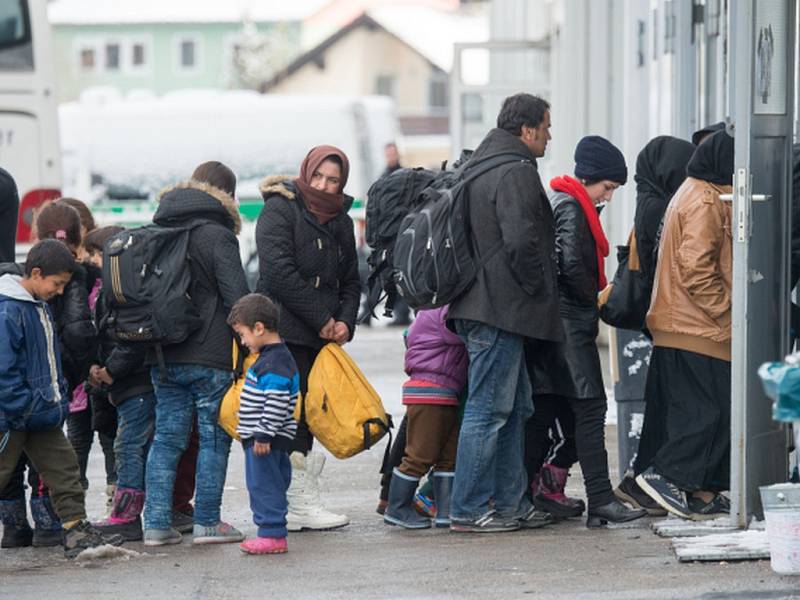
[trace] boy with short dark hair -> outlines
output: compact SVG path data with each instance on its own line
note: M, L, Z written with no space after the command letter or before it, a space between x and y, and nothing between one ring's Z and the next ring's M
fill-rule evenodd
M259 353L259 357L247 373L240 399L238 432L245 452L246 481L255 523L258 527L258 537L244 541L239 547L247 554L268 554L285 553L287 549L286 536L287 492L291 479L291 465L288 454L297 426L293 415L299 392L299 376L297 366L290 352L277 333L279 312L275 304L266 296L254 293L244 296L233 306L227 322L240 337L242 342L251 352Z
M63 243L49 238L38 243L28 253L23 276L7 274L0 277L0 336L6 341L0 348L0 423L0 490L5 486L23 451L48 485L55 510L62 523L64 553L69 558L74 558L84 549L105 544L122 545L121 536L104 536L86 520L84 497L76 457L61 428L68 413L69 396L61 368L61 361L54 323L47 301L62 293L76 267L73 255Z

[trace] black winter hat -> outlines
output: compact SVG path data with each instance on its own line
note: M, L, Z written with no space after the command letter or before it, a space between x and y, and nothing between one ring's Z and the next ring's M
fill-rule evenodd
M591 182L609 180L624 185L627 180L627 169L624 156L620 150L605 138L596 135L583 137L579 142L575 150L574 159L576 164L574 171L576 177Z

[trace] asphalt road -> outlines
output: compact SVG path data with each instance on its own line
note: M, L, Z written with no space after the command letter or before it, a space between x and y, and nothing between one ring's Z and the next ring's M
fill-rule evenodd
M768 562L678 564L667 541L651 533L647 519L626 528L588 531L581 520L566 521L543 530L492 535L452 534L445 530L407 532L385 526L374 511L378 492L378 470L384 444L345 462L330 459L324 473L324 495L332 509L350 514L352 523L340 531L291 534L288 555L260 557L244 556L235 545L192 547L188 539L178 546L147 550L138 542L125 547L142 554L130 557L79 563L65 560L59 549L0 550L0 599L48 597L62 599L102 597L118 600L151 598L198 599L249 597L290 598L628 598L800 598L800 578L780 577L771 571ZM361 331L349 349L399 421L403 346L400 330L377 327ZM235 445L232 451L223 506L223 518L254 536L244 484L242 453ZM97 445L91 459L90 481L97 482L88 492L87 502L91 515L101 517L104 499L101 454ZM613 479L616 475L616 431L612 425L606 429ZM582 496L580 473L575 469L567 491Z

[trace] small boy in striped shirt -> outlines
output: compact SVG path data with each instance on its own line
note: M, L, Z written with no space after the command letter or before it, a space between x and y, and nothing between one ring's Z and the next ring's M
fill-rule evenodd
M274 554L287 552L286 529L287 500L286 495L291 479L291 466L288 454L296 431L296 422L293 415L299 392L299 376L295 361L277 332L279 311L275 304L264 295L253 293L242 297L232 309L227 321L250 351L260 356L247 372L240 399L238 432L244 449L246 480L254 521L258 528L258 537L246 540L239 547L248 554Z

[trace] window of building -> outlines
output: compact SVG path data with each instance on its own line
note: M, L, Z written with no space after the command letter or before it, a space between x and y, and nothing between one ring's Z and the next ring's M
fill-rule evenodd
M106 71L118 71L120 68L121 59L120 61L121 54L120 43L115 42L105 44L105 62L104 66Z
M96 53L94 48L84 47L79 52L81 70L86 71L94 71L96 64Z
M152 38L146 35L126 38L126 42L124 48L124 61L126 72L133 75L140 75L148 73L151 67L152 45Z
M431 74L429 82L429 106L433 108L447 108L449 105L449 97L448 78L445 72L437 71Z
M191 74L199 70L201 66L202 51L200 37L192 35L183 35L175 38L175 69L178 73Z
M374 89L374 93L377 95L383 95L385 96L394 97L395 77L390 75L378 75L375 80Z
M134 67L142 67L146 65L146 49L144 43L134 43L131 48L131 65Z

